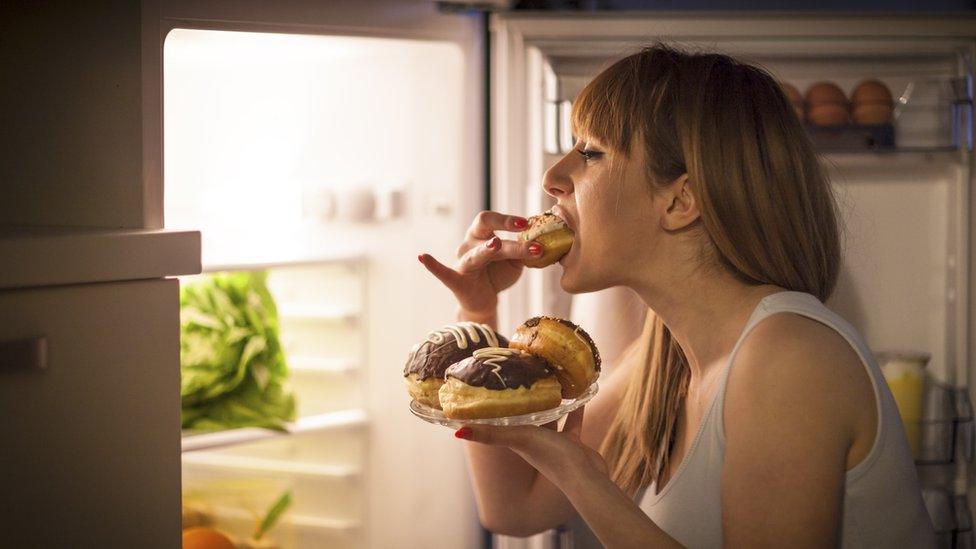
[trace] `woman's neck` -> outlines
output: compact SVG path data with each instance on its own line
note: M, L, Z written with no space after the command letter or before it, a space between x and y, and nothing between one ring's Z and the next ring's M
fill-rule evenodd
M726 272L703 273L699 271L655 284L641 284L633 287L647 305L661 318L683 350L690 366L692 379L701 379L731 351L749 317L758 303L766 296L784 290L776 285L747 285Z

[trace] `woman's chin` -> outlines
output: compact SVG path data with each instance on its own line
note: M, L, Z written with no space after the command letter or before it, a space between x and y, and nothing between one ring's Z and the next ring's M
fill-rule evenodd
M563 266L563 272L560 278L560 286L565 292L573 294L586 293L601 290L611 286L601 277L597 276L593 276L593 273L587 273L585 269L582 269L577 255L574 257L572 251L562 258L559 263Z

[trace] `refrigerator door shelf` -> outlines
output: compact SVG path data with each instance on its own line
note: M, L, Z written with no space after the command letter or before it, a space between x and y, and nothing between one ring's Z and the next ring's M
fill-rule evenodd
M85 229L42 227L2 227L0 233L0 289L145 279L200 273L200 233L196 231Z
M366 411L358 409L325 413L308 417L304 417L295 422L288 424L285 432L256 428L235 429L201 434L184 434L181 441L182 453L246 443L263 439L286 436L291 434L322 431L347 427L362 427L368 424Z

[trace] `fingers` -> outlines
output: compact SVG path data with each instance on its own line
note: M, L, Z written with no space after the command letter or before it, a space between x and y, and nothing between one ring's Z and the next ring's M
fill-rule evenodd
M498 230L509 231L514 232L523 230L528 226L528 222L524 217L508 215L486 210L481 212L476 216L468 230L467 234L467 238L471 239L486 240L494 236L494 232Z
M463 439L490 445L507 447L517 449L525 446L539 427L527 426L499 427L484 425L463 426L455 432L455 437Z
M506 260L522 260L532 257L537 257L543 253L543 246L536 242L524 242L502 239L496 236L491 238L481 245L468 250L460 259L457 272L463 274L481 269L491 262Z
M432 256L428 254L423 254L418 256L418 260L423 264L425 268L446 286L452 290L459 285L461 275L456 271L444 265Z

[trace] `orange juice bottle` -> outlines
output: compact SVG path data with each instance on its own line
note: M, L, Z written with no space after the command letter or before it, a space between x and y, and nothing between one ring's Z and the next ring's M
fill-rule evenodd
M913 455L916 459L920 457L922 441L922 427L925 385L925 366L931 357L928 353L920 352L889 352L878 353L877 357L879 364L899 410Z

